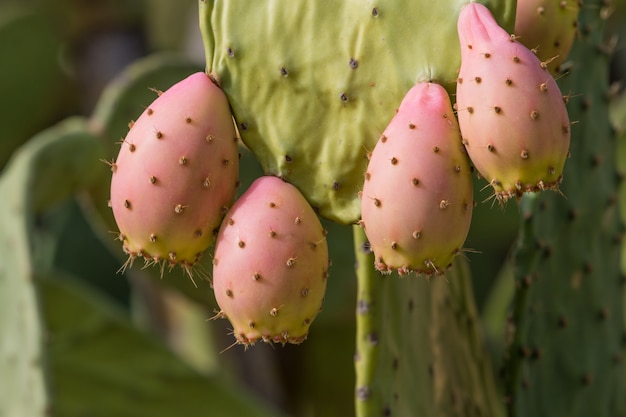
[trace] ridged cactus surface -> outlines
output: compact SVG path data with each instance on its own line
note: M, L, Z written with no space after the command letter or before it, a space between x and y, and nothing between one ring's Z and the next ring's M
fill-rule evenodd
M625 410L623 353L624 345L623 303L624 279L620 269L620 249L625 227L619 218L617 191L623 175L617 172L615 157L616 141L608 120L608 57L603 32L604 1L592 1L584 3L579 22L580 35L569 58L571 71L560 79L562 91L571 96L568 106L572 127L571 158L566 161L561 193L545 193L524 197L520 209L523 222L516 259L516 293L511 324L515 330L506 367L508 381L506 394L511 417L524 416L622 416Z
M356 416L361 417L398 416L422 416L495 417L504 415L504 406L496 387L482 340L482 330L474 304L468 265L464 258L458 256L445 278L438 277L428 280L415 276L400 278L396 273L386 276L374 271L372 264L374 260L362 230L355 227L355 244L357 252L357 272L359 288L357 296L357 337L355 358L356 380L355 394Z
M367 163L366 154L371 151L409 88L419 81L435 81L447 87L450 93L454 89L460 57L456 28L456 18L465 0L428 1L337 1L321 0L303 7L301 3L278 0L263 2L205 0L200 2L200 22L205 49L207 70L216 77L229 97L242 138L259 159L267 174L280 176L297 186L322 216L343 223L352 223L359 219L360 203L357 194L362 185ZM511 30L515 7L513 0L487 2L500 23Z

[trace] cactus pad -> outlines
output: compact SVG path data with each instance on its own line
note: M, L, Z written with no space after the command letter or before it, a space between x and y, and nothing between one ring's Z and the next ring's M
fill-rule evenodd
M357 195L367 166L366 153L371 150L406 93L418 81L436 81L453 91L460 58L456 29L456 17L465 1L453 0L434 2L428 0L412 1L383 0L375 2L320 0L306 7L297 2L278 1L262 2L205 0L200 3L200 21L205 48L207 71L216 77L229 98L243 140L258 157L266 173L282 177L297 186L322 216L343 223L351 223L359 220L360 202ZM515 1L487 2L500 23L511 30L515 11Z
M625 408L623 354L624 343L623 298L624 279L620 269L620 253L624 230L618 214L617 190L624 173L618 174L615 158L616 141L608 119L608 57L603 42L603 1L586 2L580 17L581 37L571 52L572 71L561 78L561 89L575 93L568 107L572 120L579 121L572 129L572 154L566 166L561 190L565 197L554 193L532 195L522 200L521 214L523 222L516 262L516 292L513 317L516 331L510 348L507 369L510 416L551 416L624 415Z

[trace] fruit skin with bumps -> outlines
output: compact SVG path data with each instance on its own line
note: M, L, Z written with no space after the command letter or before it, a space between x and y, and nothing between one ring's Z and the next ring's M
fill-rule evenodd
M514 32L520 42L530 49L535 51L539 59L547 64L550 71L554 73L565 60L572 46L577 33L578 21L577 21L580 8L579 0L517 0L515 28Z
M429 275L443 273L461 249L468 233L473 207L471 167L462 144L459 130L448 95L444 88L434 83L421 83L414 86L405 96L398 111L384 131L371 155L361 196L362 202L362 223L375 256L375 267L384 272L395 270L402 274L413 271Z
M110 163L112 172L110 204L119 229L119 238L129 256L128 266L136 257L143 257L147 263L180 265L189 272L191 267L214 241L214 230L218 228L226 209L234 200L238 179L238 151L236 135L228 102L223 92L206 74L200 72L191 75L160 94L131 126L115 161Z
M456 90L458 120L467 151L476 169L493 186L497 200L504 201L513 196L520 197L524 192L557 189L562 177L562 170L568 155L570 140L570 123L561 91L546 67L533 52L517 41L498 25L490 11L483 5L471 2L461 10L458 21L458 29L462 58Z
M256 180L236 202L226 216L217 238L213 266L213 284L216 300L221 310L218 316L228 318L233 327L233 333L239 343L246 345L253 344L260 340L279 343L300 343L306 339L310 325L320 310L324 297L328 275L329 260L326 233L314 211L296 187L276 177L266 175Z

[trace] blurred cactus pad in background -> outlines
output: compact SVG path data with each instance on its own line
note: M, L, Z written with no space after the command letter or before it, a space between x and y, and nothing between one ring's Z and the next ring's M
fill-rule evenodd
M626 248L623 242L626 231L626 48L626 2L619 0L489 0L269 1L164 0L28 1L0 0L0 195L0 417L284 416L303 417L626 417Z

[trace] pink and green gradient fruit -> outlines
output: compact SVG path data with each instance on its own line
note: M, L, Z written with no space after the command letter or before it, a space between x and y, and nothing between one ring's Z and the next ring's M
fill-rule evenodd
M135 258L142 257L148 264L180 265L189 272L201 255L214 241L214 232L234 198L238 180L238 150L235 130L227 99L219 87L204 73L195 73L159 95L131 126L115 161L111 163L112 173L110 204L119 229L119 238L129 256L129 265Z
M227 318L233 326L233 333L238 343L246 345L253 344L260 340L279 343L299 343L306 339L310 325L320 310L324 297L328 276L329 258L325 232L316 214L296 187L276 177L266 175L256 180L235 203L223 222L216 243L213 273L213 283L216 299L220 309L219 316Z
M524 192L557 189L562 177L562 171L568 155L570 140L570 123L561 91L545 65L537 56L498 25L490 11L480 3L470 3L461 10L458 21L458 31L462 56L456 92L458 119L466 149L476 169L491 184L498 200L505 201L511 197L520 197Z
M547 64L550 71L555 72L566 59L576 37L578 25L578 16L580 8L579 0L517 0L515 28L514 32L520 42L530 49L534 50L539 59Z
M473 205L471 167L462 144L459 130L448 95L444 88L434 83L421 83L414 86L405 96L398 111L384 131L371 155L361 196L362 202L362 223L375 256L375 267L384 273L396 270L402 274L413 271L424 274L441 274L447 269L456 255L462 248L469 229Z

